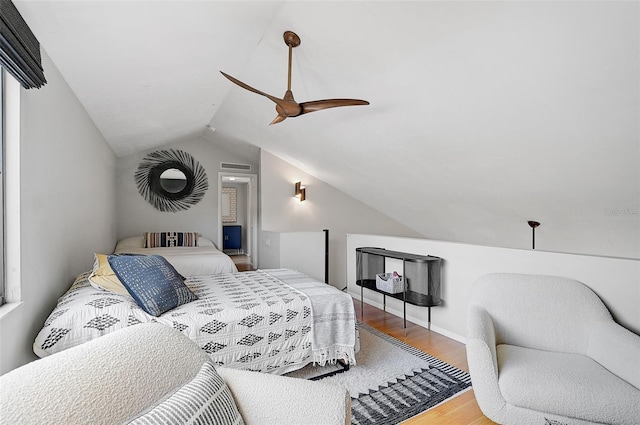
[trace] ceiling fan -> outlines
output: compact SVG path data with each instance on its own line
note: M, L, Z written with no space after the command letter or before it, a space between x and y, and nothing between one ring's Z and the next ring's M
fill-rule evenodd
M283 98L277 98L254 88L221 71L222 75L232 82L245 89L268 98L276 104L276 110L278 114L270 124L275 124L281 122L289 117L293 117L312 112L335 107L362 105L369 105L368 101L356 99L327 99L297 103L294 98L291 89L292 48L300 45L301 41L298 35L291 31L286 31L283 35L285 44L289 47L288 66L288 81L287 90Z

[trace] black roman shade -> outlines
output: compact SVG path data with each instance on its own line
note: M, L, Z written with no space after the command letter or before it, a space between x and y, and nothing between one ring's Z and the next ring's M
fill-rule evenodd
M46 81L41 63L40 44L14 5L11 0L0 0L0 63L2 67L15 77L25 89L42 87Z

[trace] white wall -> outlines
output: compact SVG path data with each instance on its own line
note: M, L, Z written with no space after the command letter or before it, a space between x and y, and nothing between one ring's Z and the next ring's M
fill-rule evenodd
M471 287L479 276L496 272L553 275L575 279L584 283L596 292L611 311L616 321L636 333L640 334L640 260L547 252L541 251L500 248L430 240L356 234L349 234L347 238L347 260L348 292L360 300L360 287L356 285L356 248L371 246L424 255L442 257L442 306L432 307L432 329L446 335L462 341L466 336L467 308ZM407 305L408 319L425 327L427 320L427 308ZM379 307L382 302L382 295L365 289L364 294L365 302ZM387 298L387 310L402 317L402 301ZM535 302L544 300L531 300Z
M218 229L218 210L219 202L217 194L218 174L221 162L226 162L250 164L252 168L251 172L257 172L258 164L250 162L231 153L200 137L191 140L160 147L138 154L134 154L118 159L117 190L117 218L118 226L117 233L118 239L133 236L142 235L146 231L196 231L215 242L221 229ZM134 180L134 175L140 162L148 153L163 149L177 149L185 151L194 157L203 167L207 175L209 187L201 201L187 210L176 212L162 212L157 210L140 195Z
M113 246L116 234L115 211L115 156L44 50L41 59L48 83L40 89L22 90L21 101L21 277L21 294L22 304L4 315L0 310L0 331L2 342L0 357L0 373L4 373L36 358L32 350L33 341L59 297L65 292L78 274L91 269L93 262L93 252L106 250ZM2 306L3 311L13 306Z
M293 232L330 230L330 264L329 283L339 288L345 287L346 267L346 241L345 237L347 233L374 233L401 236L417 236L416 232L294 166L262 149L261 154L261 230L273 232ZM294 184L299 180L306 189L306 200L301 202L294 196ZM260 258L274 258L273 245L269 248L262 239L260 245ZM261 260L260 267L264 267ZM303 252L305 247L300 248Z
M259 231L259 244L265 247L260 249L260 256L259 267L264 269L277 268L281 268L280 253L280 233L264 231Z
M280 267L299 271L311 277L320 281L324 281L325 277L325 232L289 232L280 234Z

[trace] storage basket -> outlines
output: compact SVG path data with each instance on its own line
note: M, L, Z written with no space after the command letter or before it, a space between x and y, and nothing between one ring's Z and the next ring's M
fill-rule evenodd
M401 293L404 289L404 284L402 276L398 275L394 277L394 273L386 273L382 274L376 274L376 289L392 294Z

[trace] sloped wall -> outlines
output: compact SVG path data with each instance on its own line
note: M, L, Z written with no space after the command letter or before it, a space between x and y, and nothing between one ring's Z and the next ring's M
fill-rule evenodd
M420 236L414 231L394 220L270 153L262 149L261 154L261 192L260 196L261 206L261 230L271 232L294 232L330 230L330 264L329 283L339 288L345 287L346 265L346 233L373 232L380 234L415 237ZM259 241L260 251L260 258L273 258L275 254L269 251L277 248L264 240ZM294 196L294 184L298 180L306 187L306 200L302 203ZM306 249L301 245L300 250Z

